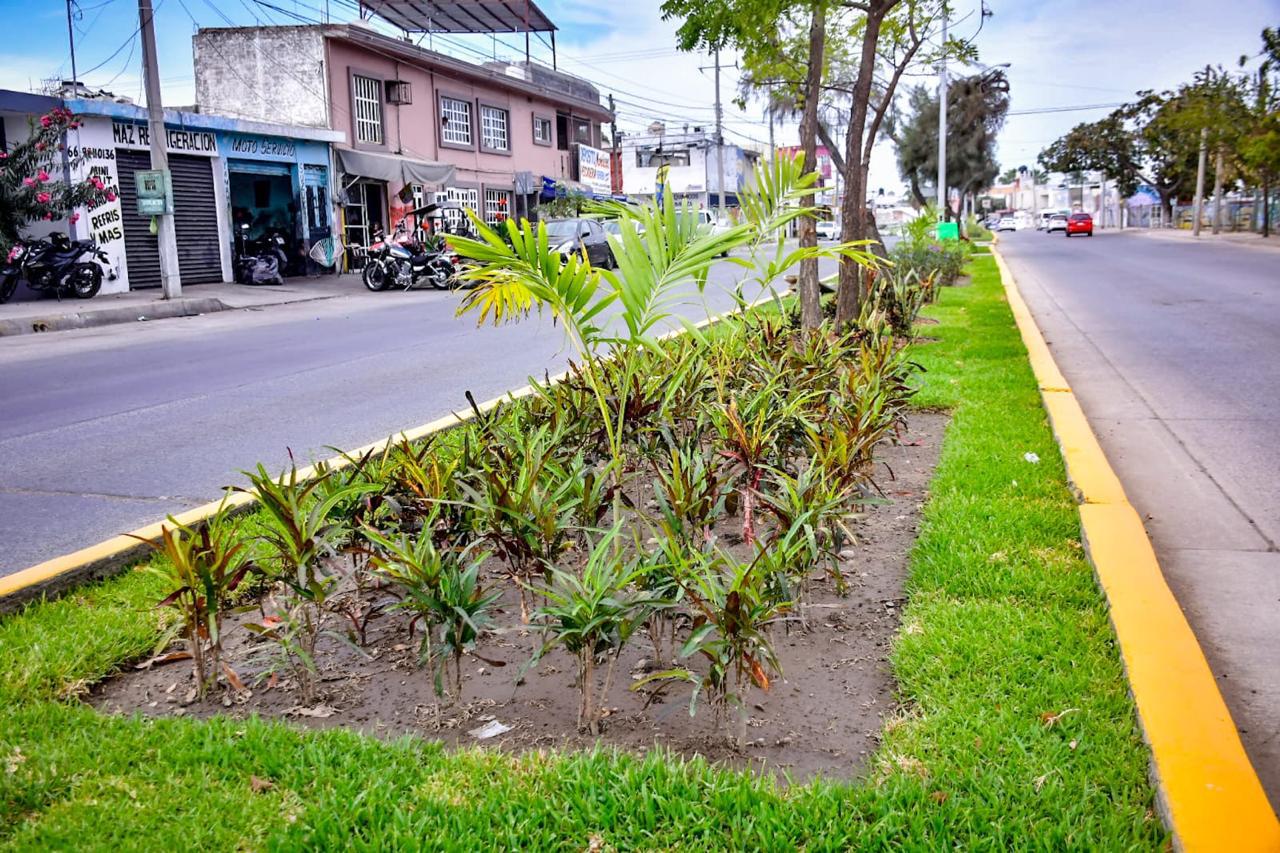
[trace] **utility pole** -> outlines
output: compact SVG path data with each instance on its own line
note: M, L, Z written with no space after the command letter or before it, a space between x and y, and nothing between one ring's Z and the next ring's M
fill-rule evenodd
M1207 154L1207 144L1208 128L1202 128L1200 138L1197 173L1194 212L1193 235L1198 237L1201 229L1201 220L1203 208L1203 199Z
M939 209L940 221L947 221L946 208L948 201L946 188L947 118L947 101L948 87L946 57L945 53L947 38L948 14L944 5L941 33L941 41L943 49L939 65L939 127L938 150L937 202Z
M1214 207L1212 225L1212 232L1215 236L1220 233L1222 225L1224 161L1223 149L1220 144L1216 147L1215 162Z
M139 0L139 13L148 117L151 169L169 172L166 144L166 136L157 59L152 5L150 0ZM174 299L181 297L181 279L177 252L175 223L172 212L156 216L159 258L164 299Z
M73 0L66 1L68 37L70 52L72 87L72 97L78 97L78 76L76 64L75 46L73 26ZM62 137L63 145L62 156L63 178L68 187L71 183L70 160L68 152L70 148L70 141L69 136L65 130ZM73 240L77 239L77 229L74 221L68 223L69 237Z
M720 51L717 47L714 52L715 72L715 102L716 144L718 180L717 184L719 208L718 219L721 223L727 221L726 204L722 110L720 87Z

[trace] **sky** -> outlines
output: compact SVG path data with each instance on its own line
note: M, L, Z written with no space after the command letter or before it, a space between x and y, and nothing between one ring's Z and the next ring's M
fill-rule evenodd
M1279 0L985 0L992 13L979 28L978 0L956 0L952 35L972 41L985 65L1010 64L1011 114L1000 137L999 158L1003 167L1033 164L1037 153L1078 122L1096 120L1141 89L1171 89L1209 62L1233 66L1241 54L1257 51L1263 26L1280 26ZM561 68L593 81L602 93L616 96L620 129L635 132L660 119L673 128L713 125L714 82L711 56L681 53L675 46L676 21L662 21L659 0L535 0L560 28L556 41ZM194 102L191 37L196 27L285 23L320 19L327 2L332 21L348 21L356 15L348 0L154 0L163 98L167 105L188 105ZM83 81L142 101L136 3L131 0L75 0L74 25L77 67ZM66 9L60 0L0 0L0 20L26 22L26 30L39 38L6 39L0 47L0 89L39 89L42 80L70 75ZM745 112L732 103L739 81L734 55L721 56L726 140L763 149L770 135L759 103L749 103ZM433 48L472 60L523 57L522 36L432 37ZM879 144L872 166L871 188L895 192L901 185L890 143ZM795 144L798 129L790 124L776 128L776 144ZM534 59L550 62L550 48L535 41ZM931 82L933 69L921 69L916 82Z

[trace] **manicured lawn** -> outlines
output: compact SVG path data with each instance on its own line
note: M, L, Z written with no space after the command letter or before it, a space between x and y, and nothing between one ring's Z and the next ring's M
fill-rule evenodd
M419 738L386 743L341 731L301 732L268 721L114 720L58 696L152 650L159 637L155 582L137 572L0 622L0 844L16 849L461 848L585 849L595 838L617 849L840 849L891 845L909 848L1156 849L1165 842L1146 777L1147 762L1102 599L1078 542L1077 515L1020 341L990 257L974 261L972 286L945 290L924 332L941 340L918 347L917 358L927 369L916 403L955 411L912 560L904 628L893 659L906 708L891 724L865 781L855 784L816 783L795 788L658 754L643 758L607 754L503 756L486 752L449 753Z

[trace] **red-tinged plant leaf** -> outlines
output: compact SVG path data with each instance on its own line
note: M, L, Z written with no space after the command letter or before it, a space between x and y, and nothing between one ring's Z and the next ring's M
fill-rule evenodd
M135 669L140 670L150 669L152 666L165 664L182 660L191 660L192 654L188 651L174 651L153 657L146 661L135 665Z
M266 689L270 690L274 688L278 685L279 679L278 673L273 672L266 683Z
M190 590L190 586L185 586L175 591L160 601L156 606L159 607L171 606L179 597Z
M239 692L245 691L245 685L231 666L222 660L221 665L223 672L232 688Z
M469 652L470 655L490 665L498 668L507 666L505 661L488 658L477 653L474 650Z
M263 627L272 628L282 623L283 621L282 617L272 614L274 615L269 615L263 618L261 623Z
M1069 708L1059 712L1045 712L1040 715L1041 722L1048 728L1050 728L1057 724L1067 714L1079 711L1077 708Z
M753 682L763 690L768 691L770 688L770 681L763 667L758 660L752 658L750 661L750 669Z

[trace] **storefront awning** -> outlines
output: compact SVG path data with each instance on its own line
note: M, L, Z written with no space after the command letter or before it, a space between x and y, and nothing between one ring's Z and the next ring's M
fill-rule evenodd
M455 165L443 163L348 149L337 149L343 171L349 175L405 184L447 185L453 178L456 170Z

